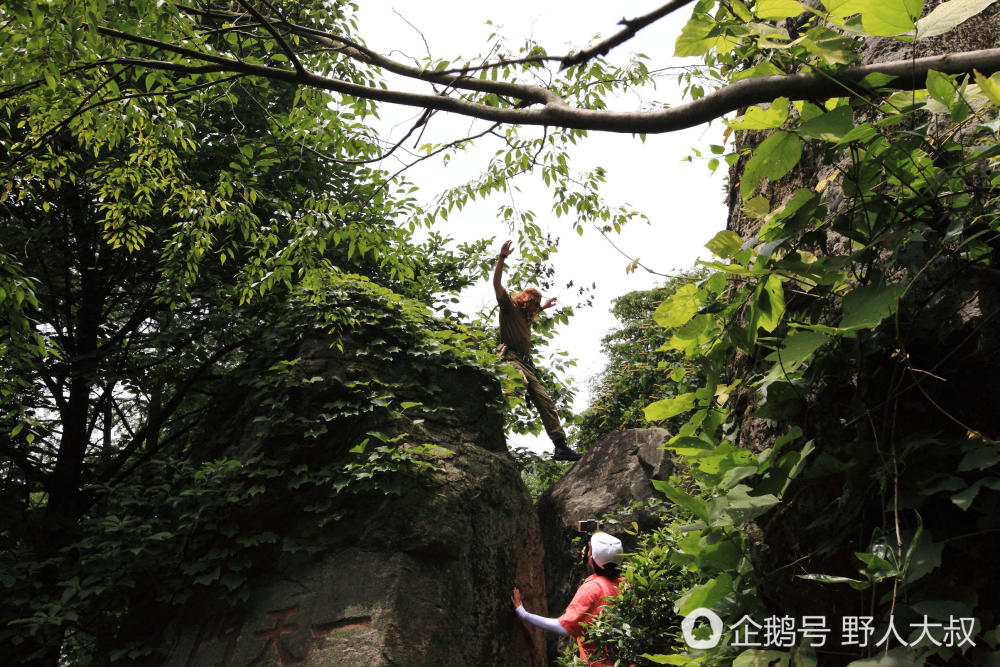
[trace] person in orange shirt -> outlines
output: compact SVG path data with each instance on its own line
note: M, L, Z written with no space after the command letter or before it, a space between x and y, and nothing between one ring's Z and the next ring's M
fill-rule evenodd
M601 614L609 598L617 596L622 579L619 569L623 559L623 552L620 540L606 533L598 531L593 534L585 548L585 556L592 573L581 585L563 614L557 618L548 618L529 613L524 609L518 587L513 588L512 601L518 616L531 624L556 634L569 635L576 639L581 659L591 667L613 667L614 660L603 652L595 656L596 645L583 640L584 629L583 625Z

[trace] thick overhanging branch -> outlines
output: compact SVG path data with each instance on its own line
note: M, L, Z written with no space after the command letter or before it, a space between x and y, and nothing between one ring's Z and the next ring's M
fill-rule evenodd
M694 101L663 110L622 112L573 108L551 91L534 85L488 81L435 73L401 64L367 50L357 51L351 56L403 76L431 83L439 83L461 90L502 94L521 101L516 107L498 107L447 95L419 93L374 87L308 72L302 72L248 63L106 28L99 28L103 35L150 46L210 65L212 70L262 77L299 86L306 86L380 102L448 112L502 124L547 126L606 132L651 134L671 132L699 125L745 107L783 97L796 100L829 98L868 92L861 82L870 74L879 73L895 77L888 87L897 90L912 90L925 87L927 71L934 70L948 74L970 74L975 70L988 75L1000 70L1000 48L856 66L836 72L817 72L744 79ZM205 66L132 57L123 61L148 68L178 71L205 71Z

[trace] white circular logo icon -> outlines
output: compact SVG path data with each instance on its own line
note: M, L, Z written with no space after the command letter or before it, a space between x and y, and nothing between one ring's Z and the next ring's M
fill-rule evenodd
M723 626L722 619L714 612L710 609L706 608L697 608L685 617L681 624L681 627L684 639L687 645L695 649L711 649L718 645L721 639ZM700 640L695 638L692 633L695 623L700 618L707 618L712 631L711 635L708 639Z

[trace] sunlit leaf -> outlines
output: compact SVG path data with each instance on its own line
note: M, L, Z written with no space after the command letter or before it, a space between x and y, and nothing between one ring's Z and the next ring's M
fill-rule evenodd
M767 20L780 20L801 14L807 10L796 0L758 0L755 8L755 12L759 18Z
M673 328L682 325L688 321L701 309L708 294L703 290L699 290L694 284L685 284L666 300L657 307L653 314L654 321L661 326L667 328Z
M740 187L742 197L745 201L752 196L758 185L763 179L776 180L786 175L800 160L802 149L802 143L798 136L790 132L778 131L767 138L755 149L744 171Z
M947 32L956 26L978 14L993 4L997 0L949 0L938 5L925 16L919 19L916 24L917 32L917 39L922 39L939 35Z
M717 256L724 259L728 259L734 257L737 252L742 249L742 240L739 235L730 230L724 230L717 233L705 246Z
M775 100L766 108L755 106L750 107L743 116L739 116L731 121L725 121L729 127L739 130L757 130L778 128L784 123L788 116L789 102L788 98L781 97Z
M915 20L920 15L923 5L923 0L879 0L867 3L862 12L862 23L866 31L872 36L892 36L897 35L915 30Z
M657 401L647 406L644 410L644 414L647 421L658 421L670 418L688 411L695 407L696 399L694 393L685 393L672 398Z

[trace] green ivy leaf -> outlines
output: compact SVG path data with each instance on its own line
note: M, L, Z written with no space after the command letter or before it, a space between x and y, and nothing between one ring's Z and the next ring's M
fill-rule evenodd
M746 166L740 186L741 195L744 200L750 199L760 182L765 179L776 180L787 174L800 160L802 149L801 139L793 133L779 130L767 138L756 148Z

